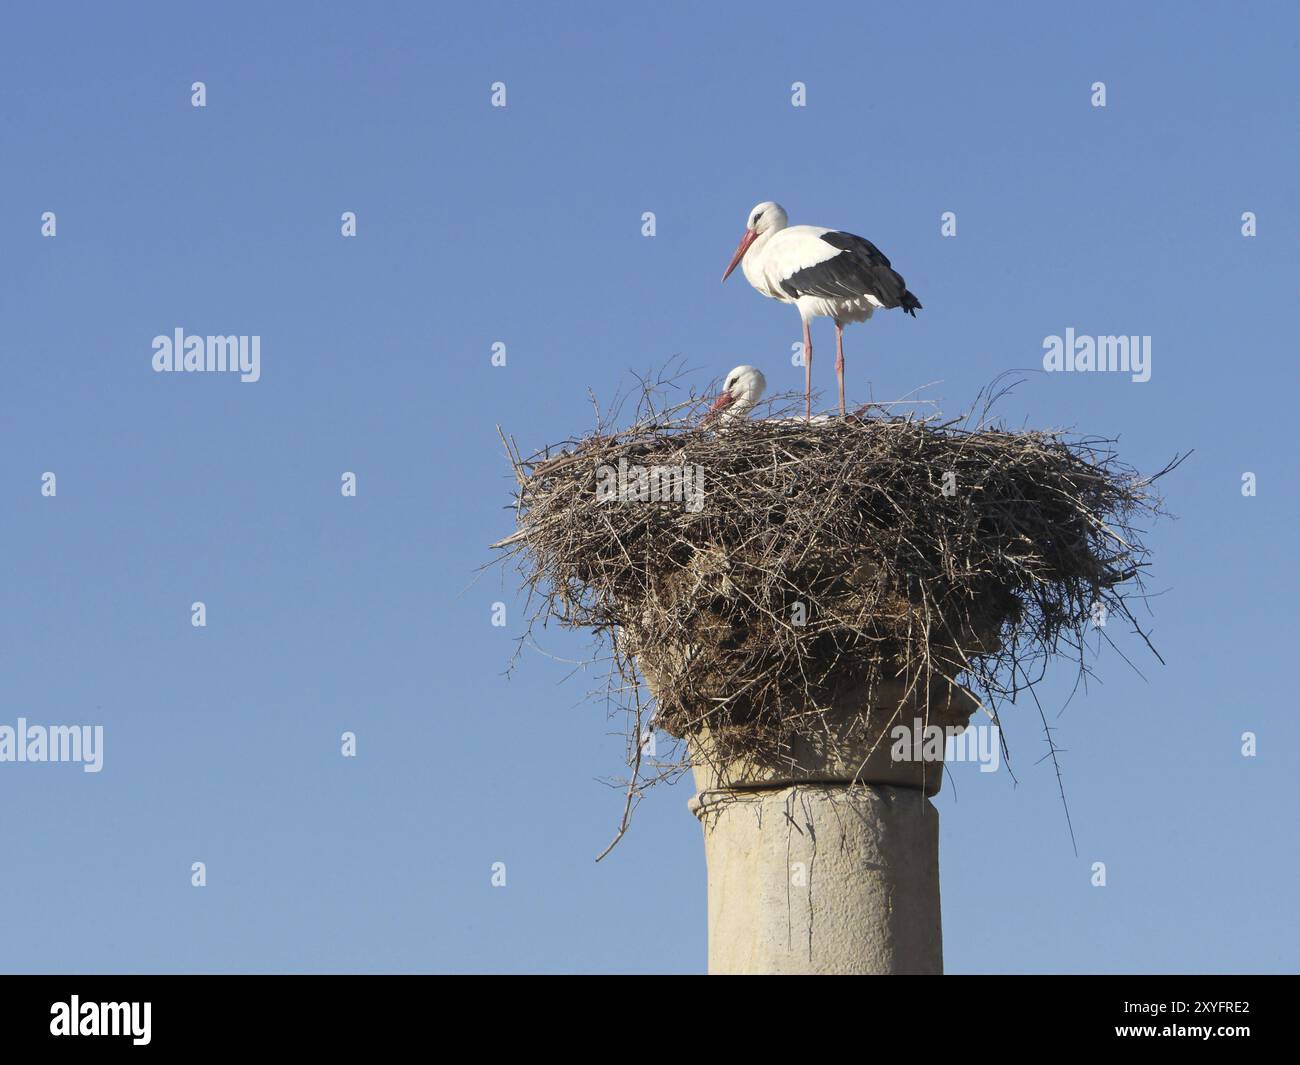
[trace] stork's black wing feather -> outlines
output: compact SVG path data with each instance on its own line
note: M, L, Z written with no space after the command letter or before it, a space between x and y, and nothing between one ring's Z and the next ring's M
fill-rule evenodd
M912 316L922 305L908 289L902 276L892 269L889 259L869 240L844 232L832 231L821 235L820 239L840 250L837 254L822 262L798 271L780 282L781 288L792 298L809 295L830 299L850 299L872 295L886 308L901 308Z

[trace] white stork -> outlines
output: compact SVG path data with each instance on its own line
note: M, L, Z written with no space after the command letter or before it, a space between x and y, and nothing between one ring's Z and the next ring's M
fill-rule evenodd
M741 365L733 369L726 377L722 391L718 395L701 423L706 425L717 419L719 431L742 419L747 418L763 394L766 387L765 377L760 370L748 365ZM764 419L762 424L770 426L807 425L807 419L788 418ZM810 419L815 423L825 423L831 421L831 415L820 414Z
M840 414L845 415L844 374L842 330L845 323L869 320L876 308L900 308L913 316L922 305L884 255L868 240L845 232L807 225L789 226L786 211L776 202L766 201L751 209L745 232L723 276L724 283L739 262L749 283L765 296L796 305L802 318L805 362L806 417L811 418L811 375L812 353L809 322L812 317L830 317L835 321L837 345L836 371L838 379Z
M757 369L748 365L742 365L734 368L726 377L722 391L718 395L705 418L706 423L717 419L722 426L747 417L761 397L766 386L765 376Z

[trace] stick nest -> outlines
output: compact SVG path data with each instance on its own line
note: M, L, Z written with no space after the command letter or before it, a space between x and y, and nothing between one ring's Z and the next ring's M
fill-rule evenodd
M929 693L965 684L989 713L1038 680L1049 657L1068 653L1086 673L1086 638L1121 620L1143 635L1129 608L1149 559L1138 526L1161 506L1150 487L1157 476L1143 478L1118 460L1111 441L1045 431L1009 431L970 415L957 419L890 416L881 409L818 423L795 418L745 421L723 430L702 427L698 399L659 411L648 387L630 428L595 432L524 460L509 443L517 480L517 532L499 545L520 568L529 596L529 633L540 622L591 630L609 651L611 694L636 717L628 735L636 766L645 724L687 739L706 729L716 752L732 758L830 732L824 716L836 705L868 705L876 688L904 684L929 706ZM662 470L691 470L702 492L676 496ZM640 674L653 694L652 718L642 703ZM624 493L608 497L622 465Z

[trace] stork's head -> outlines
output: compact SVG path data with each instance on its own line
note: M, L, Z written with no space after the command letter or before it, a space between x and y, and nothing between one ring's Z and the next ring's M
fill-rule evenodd
M787 223L786 211L778 204L772 201L766 201L755 206L749 213L745 232L722 278L724 282L730 274L740 262L753 243L765 234L785 227Z
M706 420L718 418L724 423L746 417L762 396L766 384L764 376L758 369L748 365L742 365L735 368L727 375L722 390L716 398Z

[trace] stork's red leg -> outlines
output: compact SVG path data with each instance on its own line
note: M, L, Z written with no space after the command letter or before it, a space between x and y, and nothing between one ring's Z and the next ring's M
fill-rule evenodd
M803 344L805 368L806 414L806 419L811 421L811 379L812 347L808 320L803 318Z
M838 380L840 415L844 417L846 413L845 396L844 365L844 358L842 340L842 324L836 320L836 331L837 349L836 368Z

